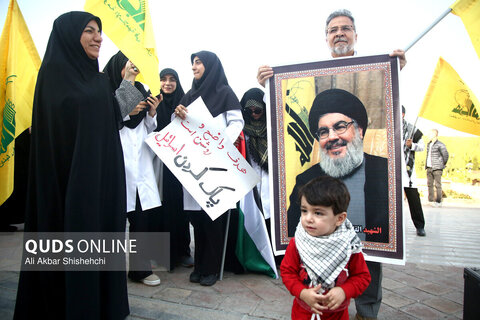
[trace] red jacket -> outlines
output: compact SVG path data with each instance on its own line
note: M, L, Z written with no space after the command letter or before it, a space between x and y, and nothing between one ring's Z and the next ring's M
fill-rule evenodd
M292 238L286 250L286 252L281 264L280 269L282 280L289 292L295 297L292 308L292 319L311 319L312 313L309 308L300 298L300 292L305 288L310 288L310 280L304 266L301 262L299 254L295 244L295 238ZM341 272L336 281L336 286L340 287L344 290L346 297L345 301L334 311L323 312L321 319L342 319L349 320L348 307L351 298L359 296L368 286L371 279L370 274L362 253L351 254L350 259L345 268L348 270L348 274L344 271Z

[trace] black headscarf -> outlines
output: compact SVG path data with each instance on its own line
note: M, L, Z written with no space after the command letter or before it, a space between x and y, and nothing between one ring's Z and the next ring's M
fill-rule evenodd
M185 106L187 106L199 97L201 96L212 116L215 117L224 112L231 110L240 110L241 108L237 97L229 85L220 60L216 55L217 54L207 51L201 51L191 55L191 60L192 64L195 57L198 57L202 62L205 67L205 71L201 79L198 80L194 79L191 88L182 99L180 103Z
M171 117L175 109L180 103L181 100L185 94L180 82L177 72L173 69L169 68L164 68L160 73L160 78L170 74L174 76L176 80L176 87L175 91L169 94L166 93L161 90L162 96L163 94L163 99L160 103L156 110L157 112L157 127L155 131L160 131L170 123Z
M97 59L89 59L80 41L84 28L91 20L95 20L101 29L100 19L87 12L68 12L55 20L46 51L37 79L33 108L29 179L25 225L25 232L124 232L126 206L125 173L122 150L116 119L114 101L106 75L99 72ZM30 319L42 314L51 319L72 318L81 314L83 318L94 319L98 318L123 319L129 314L125 272L25 272L21 271L20 275L14 319Z
M77 12L75 11L66 13L60 16L55 20L42 63L42 67L48 63L55 65L61 65L68 70L59 69L50 71L62 74L75 71L85 80L98 73L98 59L89 59L80 42L80 38L83 32L84 27L92 20L96 21L101 31L102 30L101 19L86 12ZM78 27L83 24L82 28ZM40 70L39 76L42 74Z
M118 53L112 56L104 68L103 71L109 78L111 90L114 96L115 92L120 85L123 79L121 73L129 59L119 50ZM145 109L136 115L130 116L130 119L126 121L123 121L123 125L129 128L135 128L144 118L148 110ZM145 89L141 83L136 81L134 85L142 94L145 99L148 95Z
M245 93L241 100L242 111L245 124L243 131L248 137L249 146L248 147L249 154L253 161L257 163L264 171L268 171L268 147L267 138L266 115L265 104L263 100L264 92L257 88L252 88ZM250 107L258 108L263 110L263 113L260 119L254 120L252 116Z

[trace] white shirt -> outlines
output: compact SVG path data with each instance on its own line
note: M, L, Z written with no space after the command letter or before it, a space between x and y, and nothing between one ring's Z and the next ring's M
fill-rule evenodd
M120 136L124 155L126 178L127 200L127 212L135 211L137 189L143 211L156 207L161 206L161 202L153 167L154 154L144 141L149 133L157 127L156 114L153 118L147 113L144 119L140 122L138 126L132 129L125 127L120 130ZM123 120L129 120L128 114Z

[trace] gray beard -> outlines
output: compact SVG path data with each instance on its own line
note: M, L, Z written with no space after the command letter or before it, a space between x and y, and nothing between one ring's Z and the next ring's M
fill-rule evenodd
M359 134L356 134L354 138L351 142L346 145L347 151L344 157L340 158L332 158L328 155L327 151L320 147L320 160L319 165L327 175L337 178L343 177L349 174L363 162L364 155L363 152L363 140L361 139Z
M342 46L337 46L332 48L332 50L336 55L341 56L346 55L352 48L352 46L346 45L340 45Z

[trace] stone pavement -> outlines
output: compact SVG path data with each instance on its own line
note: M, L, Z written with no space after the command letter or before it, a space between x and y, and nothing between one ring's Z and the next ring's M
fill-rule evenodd
M462 208L455 205L445 205L441 208L424 207L427 237L423 238L417 237L409 217L405 217L406 225L407 261L405 266L388 265L384 263L383 300L378 319L462 319L463 311L464 267L480 267L480 256L477 251L480 246L480 233L476 231L480 223L480 210L476 208ZM129 281L128 288L131 314L127 319L209 319L290 319L290 311L292 298L283 285L280 279L273 279L263 275L251 274L238 275L226 272L223 280L212 287L204 287L188 282L188 276L192 269L178 267L172 273L156 270L162 281L161 286L151 287ZM3 234L0 238L0 271L0 283L0 319L12 319L18 280L18 271L9 271L7 259L16 253L8 246L8 237ZM355 307L352 301L349 311L351 320L355 314Z

